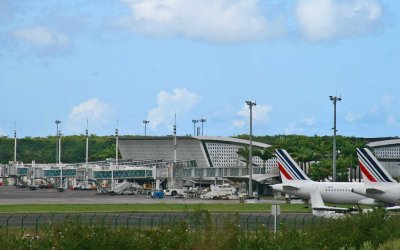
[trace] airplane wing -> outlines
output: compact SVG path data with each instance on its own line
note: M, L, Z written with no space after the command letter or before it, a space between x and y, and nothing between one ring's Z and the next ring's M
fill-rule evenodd
M334 217L334 214L341 214L353 211L353 209L349 208L336 207L326 206L325 205L322 199L320 192L315 189L310 192L311 204L313 212L313 215L325 217Z
M312 207L313 210L320 211L332 211L340 213L344 213L352 211L351 210L347 208L336 207L324 206L315 206L317 207Z

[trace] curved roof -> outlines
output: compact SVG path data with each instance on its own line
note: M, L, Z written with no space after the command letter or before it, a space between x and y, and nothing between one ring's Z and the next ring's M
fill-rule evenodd
M248 140L240 139L229 137L210 136L209 136L194 136L193 138L205 141L227 142L231 143L244 144L249 145L250 143L250 141ZM252 145L257 146L255 147L266 148L271 146L271 145L263 143L252 141Z
M387 146L400 145L400 139L394 139L390 140L386 140L373 142L368 143L367 146L372 147L380 147Z
M233 138L232 137L210 136L177 136L178 141L181 140L194 140L192 139L203 141L212 141L226 143L231 143L249 145L250 141L249 140ZM170 135L168 136L144 136L124 137L120 137L120 140L170 140L174 137ZM252 145L256 147L262 148L266 148L271 146L271 145L263 143L252 141Z

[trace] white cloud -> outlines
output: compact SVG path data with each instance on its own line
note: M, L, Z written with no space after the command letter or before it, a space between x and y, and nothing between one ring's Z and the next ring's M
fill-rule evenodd
M0 136L7 136L8 135L3 128L0 127Z
M191 92L184 88L174 88L171 94L165 91L160 92L157 97L157 107L149 111L147 118L150 122L150 127L154 129L155 128L162 124L166 125L168 127L171 123L173 121L175 112L179 115L185 113L191 109L202 97L196 93Z
M297 19L304 37L312 41L320 41L341 38L355 37L370 33L380 26L383 9L380 3L376 0L299 0L297 4L296 13Z
M253 121L263 122L267 122L269 118L268 114L272 111L272 107L268 105L258 105L257 103L257 105L253 107L253 110L252 115ZM245 103L244 105L237 113L237 115L244 117L247 119L249 119L250 113L249 108Z
M20 40L22 40L35 45L48 46L67 46L70 42L68 36L64 34L53 31L46 27L42 26L35 26L31 27L16 29L11 31L12 36Z
M306 127L309 127L315 124L315 118L313 117L306 117L308 118L304 118L297 122L291 124L286 128L284 129L284 133L287 134L300 134L304 132Z
M91 131L99 129L105 124L109 122L112 117L113 109L109 104L103 102L96 98L94 98L83 102L72 108L69 114L67 126L68 132L75 133L82 133L86 127L86 118L89 122L89 127Z
M269 105L261 105L257 104L256 106L253 106L252 115L253 124L255 122L264 123L268 122L269 118L269 115L273 108ZM232 125L237 128L242 128L249 122L250 114L249 106L245 104L244 104L240 110L236 112L237 117L238 116L242 118L232 120Z
M132 11L132 15L119 19L116 25L151 35L177 35L204 40L216 42L226 42L228 43L259 40L278 36L283 33L284 29L281 20L270 21L264 16L260 12L261 7L257 0L205 0L199 1L177 0L122 0Z
M388 93L385 93L383 97L381 99L381 103L383 106L384 107L389 107L393 102L395 98L394 97L391 93L387 92Z
M345 120L351 122L351 123L359 120L364 116L362 114L352 113L354 112L348 112L345 117Z
M284 134L288 135L295 134L302 134L304 130L303 129L296 126L296 124L290 124L290 126L284 129Z
M233 122L233 126L238 128L242 128L244 127L246 122L242 120L234 120Z
M315 124L315 118L313 117L307 117L309 118L305 118L300 121L300 123L305 124L309 126L310 126Z

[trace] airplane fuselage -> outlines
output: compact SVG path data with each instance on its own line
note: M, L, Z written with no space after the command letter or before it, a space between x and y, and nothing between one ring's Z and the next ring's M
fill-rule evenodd
M285 183L272 185L273 190L292 195L304 199L310 199L310 194L311 190L318 190L324 202L338 204L349 204L372 205L382 205L371 198L368 198L362 195L355 193L350 190L355 189L360 189L364 188L364 183L340 182L325 182L303 181L290 181L290 183Z
M394 204L400 204L400 183L395 183L391 182L389 183L378 183L368 184L370 185L365 184L361 187L355 187L351 190L355 193L358 194L387 203Z

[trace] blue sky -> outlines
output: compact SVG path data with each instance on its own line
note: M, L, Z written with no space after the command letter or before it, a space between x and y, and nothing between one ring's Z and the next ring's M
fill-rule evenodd
M56 130L54 120L62 120L61 131L67 135L84 133L88 117L90 134L112 135L117 124L121 135L144 134L143 119L150 120L147 129L149 135L171 135L175 111L177 115L178 135L193 134L193 119L207 118L203 134L227 136L249 133L249 111L245 104L246 100L255 100L253 134L259 135L293 134L316 135L332 135L333 106L328 96L337 95L343 97L337 106L337 127L340 135L365 137L396 136L400 130L399 85L400 35L399 22L400 2L384 0L191 0L18 0L0 0L0 135L12 136L15 124L19 137L54 135Z

